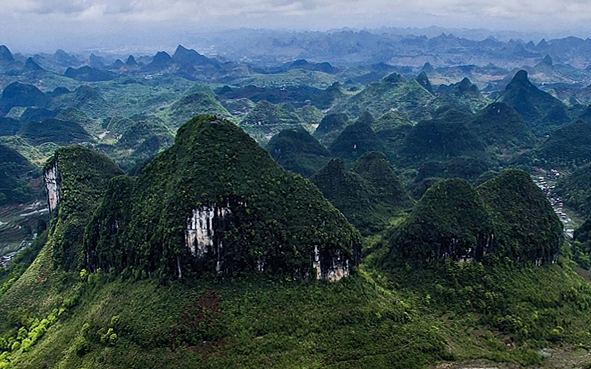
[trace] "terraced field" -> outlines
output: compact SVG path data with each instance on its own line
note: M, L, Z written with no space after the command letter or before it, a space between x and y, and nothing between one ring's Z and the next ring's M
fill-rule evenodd
M38 199L37 201L25 204L0 207L0 268L10 262L16 253L30 245L39 230L44 228L49 218L49 210L47 206L48 205Z

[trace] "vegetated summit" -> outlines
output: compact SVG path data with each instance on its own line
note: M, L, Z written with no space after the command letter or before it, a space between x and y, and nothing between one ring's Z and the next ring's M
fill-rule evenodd
M262 272L299 279L314 277L336 279L348 274L358 261L359 236L357 232L311 183L282 169L254 140L232 123L210 116L197 116L180 128L174 145L151 161L136 179L120 178L112 181L103 201L87 229L85 243L88 268L121 271L126 268L137 268L147 273L180 278L192 274L215 273L228 276L251 272Z
M450 179L439 182L429 189L417 204L412 213L393 234L390 240L392 246L390 259L395 261L404 260L416 263L431 263L448 259L459 260L473 259L479 261L495 262L505 257L518 261L534 263L538 265L554 262L558 256L563 239L563 229L562 224L543 193L532 181L528 174L520 170L511 169L484 183L475 189L464 179Z
M37 54L27 59L0 46L0 75L6 86L0 104L0 175L0 237L7 228L6 217L35 217L37 172L35 165L51 157L44 172L53 218L46 233L31 220L28 232L41 235L6 268L0 268L0 368L253 367L380 367L422 368L442 362L484 358L524 365L542 363L541 348L589 347L591 285L576 274L587 275L591 263L590 220L563 243L562 228L548 201L525 172L504 169L514 164L541 172L557 166L562 178L555 192L584 215L589 212L588 150L591 89L581 85L591 77L591 70L565 64L583 58L560 49L570 42L581 53L586 41L576 39L528 44L490 39L477 43L446 34L434 38L392 36L387 29L379 36L366 31L325 33L323 44L340 37L337 53L345 51L350 61L333 65L285 57L273 67L273 56L262 65L209 58L179 45L176 52L116 59L108 55ZM317 47L299 41L318 36L293 33L290 40L277 33L272 39L275 50ZM365 66L354 60L362 49L374 48L396 44L398 54L376 53ZM408 67L400 64L399 50L424 50ZM460 65L464 50L477 50L469 65ZM0 267L13 251L0 244ZM268 142L267 153L241 130L242 126L259 144ZM312 180L307 180L280 168L271 157L284 167ZM518 65L529 71L534 85L525 71L509 72ZM551 187L544 187L548 197L556 195ZM217 115L190 119L198 113ZM250 52L259 52L271 38ZM57 149L77 142L86 145ZM496 65L501 49L504 62Z

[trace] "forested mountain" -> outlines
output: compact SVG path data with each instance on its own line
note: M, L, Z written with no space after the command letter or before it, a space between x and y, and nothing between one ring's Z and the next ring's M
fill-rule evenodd
M384 29L377 31L336 30L329 32L244 31L239 35L212 32L211 39L145 53L127 50L22 54L0 47L0 369L29 368L445 368L484 367L587 368L591 302L591 197L589 186L591 71L588 67L589 41L575 38L534 42L488 38L477 40L450 34L410 35L408 31Z

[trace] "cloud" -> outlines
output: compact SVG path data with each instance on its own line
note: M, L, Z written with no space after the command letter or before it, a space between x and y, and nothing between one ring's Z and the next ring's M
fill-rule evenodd
M543 18L585 20L591 19L591 5L582 0L495 0L423 0L408 1L364 0L195 0L133 0L126 2L118 0L3 0L2 13L17 16L36 15L75 21L92 19L101 20L138 21L158 21L189 20L200 21L215 17L219 18L240 16L249 17L275 17L279 25L283 20L279 17L306 16L320 18L338 15L343 17L343 22L347 22L356 15L389 17L445 17L451 19L472 17L484 21L488 18L522 19L529 22L543 20Z

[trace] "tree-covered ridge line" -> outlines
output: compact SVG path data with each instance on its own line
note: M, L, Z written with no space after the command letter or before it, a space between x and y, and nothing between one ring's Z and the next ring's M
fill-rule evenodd
M229 276L258 272L297 279L318 277L337 279L349 274L358 263L360 242L358 233L332 205L326 201L311 183L280 168L265 150L233 123L211 116L199 116L186 123L179 131L174 145L147 164L138 177L120 177L121 173L108 158L81 147L61 148L46 166L46 175L57 171L59 178L58 222L52 228L53 251L56 265L67 270L87 269L93 271L100 269L120 273L126 270L168 278L186 278L192 275L215 274Z
M519 365L551 365L541 348L575 350L571 364L584 368L591 341L588 334L591 290L587 281L591 250L589 220L574 233L574 240L564 237L559 218L527 172L540 167L567 174L556 185L566 204L588 216L587 160L590 149L588 95L584 87L534 83L586 77L548 56L535 67L515 72L493 66L397 67L386 63L345 67L299 60L274 68L214 60L179 46L176 53L110 64L94 54L90 66L75 65L63 77L29 61L26 73L2 59L0 46L0 85L7 85L0 99L0 146L9 154L0 157L0 169L13 173L12 204L38 198L32 190L43 163L53 202L48 229L8 267L0 269L0 368L257 367L422 368L479 358ZM67 58L60 52L51 63ZM0 208L0 223L8 206Z

